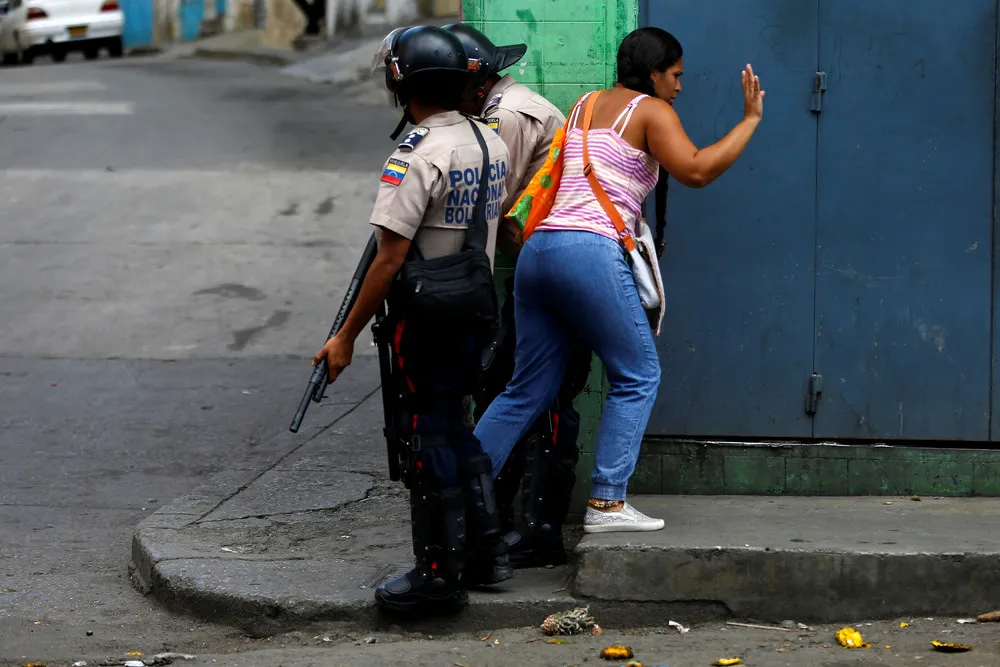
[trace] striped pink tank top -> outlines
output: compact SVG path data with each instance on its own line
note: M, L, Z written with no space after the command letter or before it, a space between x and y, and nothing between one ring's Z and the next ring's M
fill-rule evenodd
M659 173L658 164L651 156L629 144L621 136L630 121L635 108L646 95L639 95L628 104L609 129L591 129L588 135L588 149L595 174L629 230L634 233L636 219L640 217L643 200L656 185ZM597 200L583 171L582 129L575 127L588 93L571 112L570 130L565 139L563 150L564 169L550 215L539 224L537 231L587 231L596 233L618 241L619 237L614 225Z

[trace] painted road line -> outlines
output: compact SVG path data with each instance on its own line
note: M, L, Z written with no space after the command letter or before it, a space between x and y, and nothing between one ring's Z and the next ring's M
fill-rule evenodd
M84 92L99 92L107 89L104 85L96 81L65 81L63 82L39 83L18 83L0 82L0 97L16 97L55 94L62 94Z
M50 116L67 115L131 115L134 111L134 104L127 102L26 102L22 103L0 103L0 116L17 115L25 116L38 115Z

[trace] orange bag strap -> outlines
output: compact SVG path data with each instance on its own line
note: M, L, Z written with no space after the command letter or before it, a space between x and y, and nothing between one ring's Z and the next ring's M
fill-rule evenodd
M631 252L636 249L635 241L625 225L623 219L599 182L595 173L589 156L587 135L591 126L593 111L596 101L602 91L595 91L588 99L585 107L582 131L583 135L583 152L584 174L587 178L596 197L614 225L627 252Z

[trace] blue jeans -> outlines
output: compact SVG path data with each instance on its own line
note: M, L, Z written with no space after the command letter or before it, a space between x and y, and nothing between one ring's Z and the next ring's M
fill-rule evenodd
M640 301L632 273L618 242L594 233L570 231L541 231L531 235L518 256L514 290L517 338L514 376L503 393L495 399L483 415L474 432L491 460L496 478L514 446L556 397L563 379L569 350L568 339L571 333L581 338L603 362L610 384L597 437L591 496L608 500L624 500L660 381L660 368L652 331Z

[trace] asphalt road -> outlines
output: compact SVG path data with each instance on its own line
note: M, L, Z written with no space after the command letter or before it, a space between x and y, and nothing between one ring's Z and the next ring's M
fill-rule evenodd
M396 111L359 103L349 91L299 81L250 64L158 57L0 69L0 588L0 664L39 660L55 663L169 647L223 652L247 646L248 640L231 630L168 614L133 590L127 579L128 545L136 522L249 453L267 458L285 431L348 278L370 232L367 219ZM321 406L312 409L299 436L306 439L331 422ZM339 390L363 394L378 382L367 363L365 373Z

